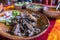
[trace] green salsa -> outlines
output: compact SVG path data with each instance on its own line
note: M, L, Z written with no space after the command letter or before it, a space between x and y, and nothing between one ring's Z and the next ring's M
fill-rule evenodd
M42 6L32 5L31 4L30 8L42 8Z

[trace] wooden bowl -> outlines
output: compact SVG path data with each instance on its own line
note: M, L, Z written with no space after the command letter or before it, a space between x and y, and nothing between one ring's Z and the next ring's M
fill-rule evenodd
M39 22L38 20L38 25L41 30L42 30L41 33L38 34L34 36L30 37L21 37L9 34L10 33L5 32L5 30L9 30L10 28L11 27L4 25L6 24L0 23L0 35L1 35L12 40L29 40L40 36L44 34L47 30L50 24L50 23L47 17L44 15L38 12L33 12L40 15L41 16ZM0 16L4 13L3 11L0 15ZM32 11L29 11L27 12L32 13ZM24 11L24 10L23 9L23 11ZM5 10L5 12L6 12L6 11Z
M26 9L26 6L30 4L24 4L26 5L23 4L19 6L19 4L17 7L16 2L14 5L15 9L20 9L18 10L22 9Z
M60 18L60 10L56 10L56 7L48 7L45 11L43 8L43 13L49 17L50 18Z
M31 4L26 6L26 8L27 10L38 11L38 12L41 11L41 10L44 6L40 4L31 3ZM38 6L42 6L39 8L34 8L30 7L32 4Z
M17 9L22 9L22 6L18 6L14 5L14 8Z

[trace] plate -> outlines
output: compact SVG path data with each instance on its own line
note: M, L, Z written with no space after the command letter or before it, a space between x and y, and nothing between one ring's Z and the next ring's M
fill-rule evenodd
M38 12L34 12L36 14L38 14L40 16L38 21L37 22L37 26L40 26L37 28L41 29L41 33L38 34L34 36L30 37L25 37L21 36L21 37L14 35L12 35L6 32L5 30L9 31L7 30L9 30L11 26L7 26L3 23L0 23L0 35L1 35L7 38L15 40L15 39L20 40L27 40L28 39L29 40L40 36L44 34L47 30L50 24L50 23L47 17L44 15ZM33 12L28 10L24 10L19 12L23 12L28 11L28 13L31 13L29 14L33 13ZM0 14L0 16L6 12L9 12L7 11L3 12ZM11 11L13 10L8 10Z

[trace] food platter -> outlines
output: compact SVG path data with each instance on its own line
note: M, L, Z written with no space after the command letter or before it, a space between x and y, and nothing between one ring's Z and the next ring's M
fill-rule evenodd
M33 11L23 10L23 11L21 11L19 10L18 12L17 10L10 10L3 12L0 14L0 19L1 19L0 21L0 33L2 36L9 38L9 39L19 39L21 40L24 39L24 40L27 40L27 39L32 39L40 36L40 35L42 35L43 33L45 33L49 26L50 24L48 18L46 16L38 12L32 12ZM17 25L17 23L21 23L21 19L19 19L17 20L17 22L14 22L12 23L12 21L10 19L11 17L14 18L13 21L15 20L16 21L16 16L18 19L19 17L21 17L23 21L24 20L23 24L25 23L27 25L28 23L29 25L26 27L26 28L24 28L25 30L24 31L26 30L27 27L30 28L30 26L31 26L31 29L34 29L35 27L34 28L32 28L32 26L31 25L33 24L30 25L29 23L26 22L26 19L23 19L26 18L25 15L31 15L27 17L27 19L30 18L30 16L31 16L31 19L27 20L29 22L29 20L31 21L32 18L34 21L36 21L36 24L35 25L36 25L36 28L40 30L41 30L39 33L33 36L25 36L23 35L23 36L20 36L15 34L15 35L12 35L12 34L11 35L9 31L13 31L14 32L12 29L12 27L14 28L15 25ZM7 25L6 22L9 20L9 22L11 22L11 25ZM32 14L34 14L37 17L37 21L36 18L33 17ZM8 19L8 20L5 21L1 21L1 20L4 20L5 18ZM1 17L4 17L3 19L1 19ZM14 24L14 26L11 26L12 24ZM19 13L22 13L19 15ZM24 16L21 16L21 15L24 15ZM7 16L6 14L8 14ZM17 17L19 15L19 17ZM19 22L18 20L20 20ZM32 22L30 22L31 24ZM16 24L13 23L16 23ZM14 12L12 13L12 12ZM28 13L26 14L26 13ZM37 16L37 15L39 15ZM21 25L19 24L21 26ZM13 16L12 16L13 15ZM9 23L8 23L9 24ZM17 26L16 26L17 27ZM23 26L22 27L23 27ZM24 26L25 27L25 26ZM15 29L16 29L16 28ZM30 30L30 29L29 30Z

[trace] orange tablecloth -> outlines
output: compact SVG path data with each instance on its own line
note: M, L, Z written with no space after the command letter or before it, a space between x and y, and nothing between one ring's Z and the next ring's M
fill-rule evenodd
M53 28L48 37L47 40L60 40L60 19L57 19L54 26L53 27Z
M11 6L6 6L4 7L4 11L11 9L14 9L14 5L9 5Z

